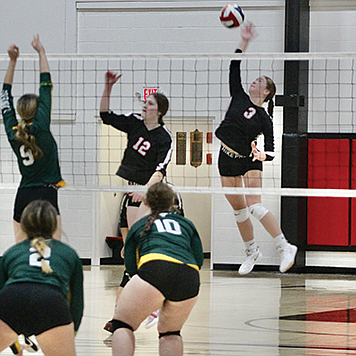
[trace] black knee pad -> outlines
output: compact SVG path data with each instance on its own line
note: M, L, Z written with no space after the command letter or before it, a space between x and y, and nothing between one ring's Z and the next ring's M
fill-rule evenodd
M162 336L163 337L171 335L174 335L181 336L180 334L180 330L176 331L171 331L163 333L159 333L159 340Z
M114 331L120 328L126 328L132 331L133 331L133 328L129 325L119 320L113 319L112 322L112 333L116 332Z

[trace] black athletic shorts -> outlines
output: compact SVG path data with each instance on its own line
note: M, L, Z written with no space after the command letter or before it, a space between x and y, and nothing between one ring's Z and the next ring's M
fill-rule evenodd
M131 193L125 193L123 197L122 197L120 209L120 228L128 228L127 213L127 207L130 206L139 207L141 204L141 202L133 202L132 200L132 196L128 195Z
M22 334L26 336L38 335L48 330L56 327L71 324L72 318L68 306L68 302L64 296L57 287L49 285L37 283L13 283L3 288L0 292L0 319L8 325L18 334Z
M131 278L129 274L125 269L123 275L120 285L120 287L124 288Z
M246 157L242 158L234 157L233 158L234 154L228 155L225 150L221 146L218 160L218 167L220 176L233 177L242 176L249 171L253 170L257 170L262 171L262 162L258 160L253 162L251 157Z
M200 276L198 271L194 268L187 265L163 260L153 260L143 264L138 270L137 275L141 278L155 287L164 295L167 300L177 302L186 300L194 297L198 295L200 286Z
M45 200L50 202L56 209L59 216L58 197L58 191L55 187L45 186L36 186L34 187L18 188L17 193L15 200L14 209L13 219L18 222L20 222L21 215L26 206L30 203L35 200Z

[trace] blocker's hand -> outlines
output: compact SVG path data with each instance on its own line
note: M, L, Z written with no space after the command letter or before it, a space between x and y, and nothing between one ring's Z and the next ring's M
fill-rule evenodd
M11 60L17 60L17 59L19 55L19 47L15 46L17 45L12 44L8 49L8 54Z
M114 85L122 75L120 73L120 75L116 73L111 71L107 71L105 75L105 83L110 85Z

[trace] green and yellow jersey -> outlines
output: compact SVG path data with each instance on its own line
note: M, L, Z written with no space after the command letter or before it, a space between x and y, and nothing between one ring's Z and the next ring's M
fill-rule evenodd
M36 143L41 149L44 155L40 158L34 159L31 150L25 151L23 145L15 139L15 134L17 130L18 121L16 115L13 104L13 98L11 92L12 85L4 83L1 95L1 107L6 133L11 146L17 158L20 172L22 176L19 188L38 186L46 186L50 184L56 184L62 181L59 164L57 144L50 130L51 116L52 92L52 85L50 73L41 73L40 76L39 102L37 111L32 123L28 125L29 134L33 135L36 139Z
M45 284L57 287L63 294L66 298L70 297L68 302L70 311L74 322L75 330L78 330L83 314L84 303L83 298L83 273L82 264L76 252L69 246L59 241L52 239L47 240L48 247L46 248L44 256L45 262L49 264L54 273L47 274L43 273L41 267L41 257L35 248L31 247L31 240L26 240L13 246L5 251L0 261L0 289L10 284L24 282Z
M201 268L204 259L202 245L199 235L194 225L191 221L180 215L172 213L161 213L154 222L150 231L142 237L140 235L143 230L147 220L147 216L136 222L130 229L125 242L125 267L130 275L137 273L137 270L142 264L152 260L165 260L185 264L197 269Z

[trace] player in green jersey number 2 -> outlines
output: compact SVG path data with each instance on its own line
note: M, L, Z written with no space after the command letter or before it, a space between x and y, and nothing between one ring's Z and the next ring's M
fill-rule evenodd
M16 342L18 335L30 336L34 335L44 354L50 356L64 355L69 356L75 356L74 336L80 325L83 313L83 271L81 262L76 252L69 246L52 238L57 226L57 211L48 201L40 200L35 200L26 207L21 217L21 226L27 237L24 241L16 244L5 252L0 262L0 352Z

